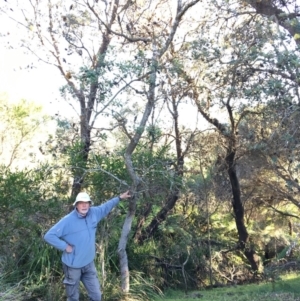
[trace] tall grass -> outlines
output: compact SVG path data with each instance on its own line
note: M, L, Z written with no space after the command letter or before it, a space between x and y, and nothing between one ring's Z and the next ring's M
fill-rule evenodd
M26 300L28 296L25 291L24 288L24 281L20 281L19 283L12 285L6 284L5 278L9 276L10 275L5 274L1 274L0 279L0 301L22 301Z
M130 294L126 295L119 295L115 289L115 294L105 294L103 300L117 300L138 301L142 300L169 301L192 301L196 300L207 301L300 301L300 285L299 287L300 278L299 274L284 275L283 279L276 282L275 286L270 283L253 284L214 289L210 290L202 290L190 292L186 294L182 291L168 291L163 295L159 293L146 294L147 287L151 288L151 284L136 275L136 286ZM30 287L26 287L26 280L22 281L12 286L5 283L5 275L1 275L0 280L0 301L24 301L28 300L51 301L60 301L65 300L64 292L62 287L61 282L49 282L47 290L43 290L44 295L36 296L37 288ZM88 300L83 294L81 300Z

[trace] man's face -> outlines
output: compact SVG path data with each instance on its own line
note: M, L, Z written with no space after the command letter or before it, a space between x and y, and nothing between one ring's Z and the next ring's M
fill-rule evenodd
M78 212L82 215L85 216L87 213L90 207L90 203L88 202L84 202L80 201L76 203L76 207Z

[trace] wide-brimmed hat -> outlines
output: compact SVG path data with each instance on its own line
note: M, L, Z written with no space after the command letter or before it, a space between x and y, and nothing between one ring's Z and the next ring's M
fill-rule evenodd
M90 196L85 192L79 192L77 196L74 203L73 202L73 206L75 206L77 202L81 201L82 202L91 202L89 203L93 204L93 202L90 198Z

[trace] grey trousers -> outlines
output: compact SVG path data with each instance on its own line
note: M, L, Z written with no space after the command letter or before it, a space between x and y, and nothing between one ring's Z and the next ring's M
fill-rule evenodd
M88 293L90 301L101 301L101 294L100 285L97 273L94 263L95 262L91 262L91 263L81 268L73 268L66 266L68 265L63 264L63 269L65 278L64 278L63 282L65 286L66 290L67 297L67 301L79 301L79 291L80 281L83 283Z

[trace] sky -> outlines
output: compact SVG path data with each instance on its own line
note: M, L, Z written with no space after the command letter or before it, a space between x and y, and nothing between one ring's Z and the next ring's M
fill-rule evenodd
M28 62L30 65L30 58L26 55L22 53L22 50L6 49L1 44L0 49L0 55L1 59L0 64L0 92L6 94L10 102L11 101L17 101L23 99L36 102L37 104L41 104L50 115L58 113L63 113L62 107L66 106L62 104L62 100L59 92L59 88L62 84L62 80L59 77L58 71L47 65L29 68L27 70ZM60 105L56 105L58 101Z
M31 54L25 54L25 49L19 46L18 41L22 40L22 35L26 34L22 27L16 26L16 23L4 15L1 15L0 22L0 94L6 95L10 102L15 102L24 99L34 102L43 106L46 113L53 115L58 114L62 116L66 115L66 112L70 113L70 107L60 95L59 88L66 83L56 68L45 63L37 63L37 58Z
M21 99L25 99L42 105L46 113L50 115L58 115L64 117L76 117L76 114L70 106L61 96L59 90L66 83L64 79L57 68L42 62L38 62L37 57L30 53L25 54L25 48L20 47L20 42L24 36L28 37L28 31L22 26L16 26L16 22L12 20L6 15L1 14L0 23L0 95L4 93L10 101L17 101ZM185 125L193 128L195 120L190 117L194 115L195 108L186 105L181 111L181 116L188 116Z

